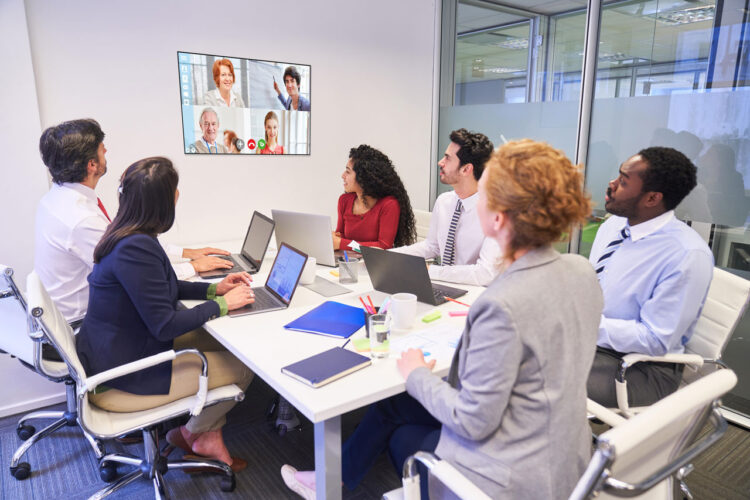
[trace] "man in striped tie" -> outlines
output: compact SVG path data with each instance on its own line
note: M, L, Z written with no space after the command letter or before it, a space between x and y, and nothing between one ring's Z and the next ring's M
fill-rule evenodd
M433 208L429 232L424 241L391 250L431 259L440 259L440 263L428 266L431 279L485 286L497 275L496 263L500 256L499 248L494 240L484 237L475 209L478 196L478 181L483 171L484 165L493 151L493 143L484 135L461 128L450 133L450 142L443 157L438 164L441 183L449 185L454 189L438 196Z
M674 209L696 185L696 168L687 157L672 148L650 147L625 161L620 167L618 177L610 181L605 198L605 209L612 215L600 227L592 247L590 261L596 271L604 296L604 309L599 327L598 346L587 387L589 398L609 407L617 406L615 382L622 356L627 353L639 353L656 356L672 353L682 353L701 312L712 276L713 256L706 243L693 229L675 218ZM626 376L631 405L649 405L677 389L682 375L682 364L640 362L627 369Z
M224 153L228 153L227 147L216 140L219 127L219 120L217 112L212 107L206 107L201 113L199 117L199 125L202 132L202 136L194 145L198 153L207 153L211 154Z

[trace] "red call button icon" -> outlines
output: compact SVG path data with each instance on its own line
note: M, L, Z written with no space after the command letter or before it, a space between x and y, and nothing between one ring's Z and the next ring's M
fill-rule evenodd
M250 150L254 150L256 147L256 141L253 139L248 139L247 144L248 149Z

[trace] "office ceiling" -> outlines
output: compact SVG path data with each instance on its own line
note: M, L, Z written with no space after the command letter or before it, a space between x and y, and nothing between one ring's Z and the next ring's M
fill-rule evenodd
M549 34L553 49L549 52L554 72L579 71L581 67L585 27L586 0L535 1L502 1L503 6L479 0L460 0L457 13L456 82L467 82L524 76L528 58L529 18L542 13L551 17L554 28ZM716 2L711 0L643 0L645 1L609 2L603 9L599 51L599 68L626 67L634 61L658 63L708 58L713 22L712 9ZM527 14L506 7L535 11ZM686 21L686 12L694 17Z

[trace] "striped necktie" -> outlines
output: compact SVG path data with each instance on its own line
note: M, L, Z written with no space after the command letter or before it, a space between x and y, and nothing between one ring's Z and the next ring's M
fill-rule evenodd
M451 221L449 231L447 238L441 265L449 266L454 264L455 252L455 235L458 222L462 209L462 204L460 198L457 202Z
M624 227L619 233L619 237L609 243L601 256L597 261L595 270L599 278L601 277L601 273L606 266L610 258L626 239L631 235L628 227Z

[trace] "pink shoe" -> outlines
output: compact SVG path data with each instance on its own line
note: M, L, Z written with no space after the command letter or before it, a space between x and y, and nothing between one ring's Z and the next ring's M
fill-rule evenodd
M281 469L281 475L283 480L287 487L302 497L307 500L316 500L316 495L314 477L314 471L298 471L293 467L287 464L284 464ZM308 476L306 477L299 477L301 476Z

